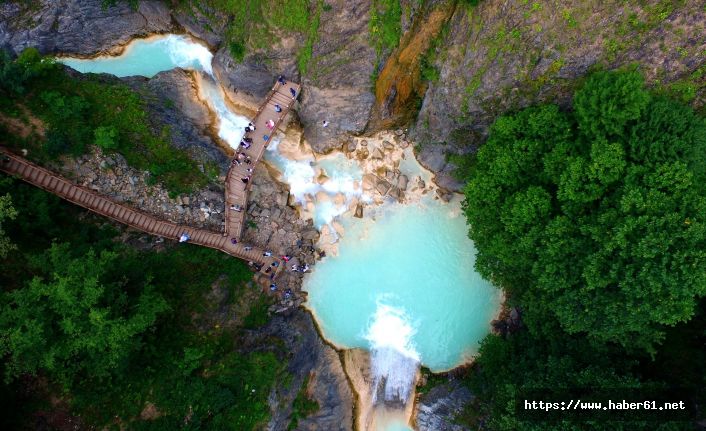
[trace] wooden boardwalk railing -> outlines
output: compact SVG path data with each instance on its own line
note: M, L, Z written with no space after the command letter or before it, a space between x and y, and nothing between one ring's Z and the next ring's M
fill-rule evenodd
M249 169L253 169L262 157L267 146L299 95L300 86L295 83L287 82L283 85L278 82L268 94L252 122L256 128L254 132L245 135L253 140L248 150L241 147L238 151L250 159L250 164L243 161L239 163L236 157L233 161L226 177L225 187L226 199L226 219L225 236L240 238L243 230L249 183L242 182L242 178L249 178L252 173ZM269 129L266 123L271 120L275 126ZM241 212L231 209L231 205L242 208ZM280 106L281 112L276 112L275 105ZM290 93L293 89L295 96Z
M255 132L248 134L253 142L248 150L241 149L250 159L251 163L232 163L226 178L226 226L223 234L164 221L154 216L108 199L89 189L82 187L0 147L0 170L6 172L75 204L106 217L153 235L178 240L184 232L190 236L189 242L219 250L236 257L262 265L263 272L278 260L278 256L265 256L265 251L256 247L246 247L240 242L247 205L247 195L249 183L243 182L240 178L250 177L252 171L262 156L267 145L299 95L300 85L293 83L281 84L277 83L269 93L253 121L256 127ZM268 120L274 121L274 126L271 130L265 125ZM230 210L230 206L239 206L241 211ZM275 275L285 265L278 265L275 269ZM280 106L282 112L275 112L275 104ZM234 245L232 241L234 237L238 241ZM295 91L294 98L289 88Z
M153 216L113 201L100 195L93 191L75 184L53 173L3 149L0 158L0 170L6 172L75 204L116 221L153 235L176 240L185 232L190 236L189 242L216 249L245 260L269 266L276 258L263 256L264 250L254 248L246 251L244 246L240 243L232 244L230 239L220 234L160 220Z

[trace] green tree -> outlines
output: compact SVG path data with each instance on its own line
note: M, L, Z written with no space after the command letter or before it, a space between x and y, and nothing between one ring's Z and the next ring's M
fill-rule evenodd
M117 148L118 144L116 140L118 133L114 126L102 126L94 129L94 143L101 148L106 149L113 149Z
M476 371L467 380L473 392L478 398L469 408L473 410L469 417L473 419L467 425L477 425L477 417L483 417L483 429L498 431L526 430L531 431L606 430L671 430L690 429L685 424L630 421L572 421L576 416L566 415L567 420L547 421L528 421L518 408L528 397L563 398L574 391L586 390L585 395L600 398L601 389L627 394L629 390L646 389L651 383L639 380L630 370L635 361L622 355L613 348L597 346L587 341L585 337L566 337L560 340L550 340L534 337L524 330L505 338L492 334L483 340L476 364Z
M34 78L43 76L48 71L56 67L56 63L51 59L47 58L43 58L36 48L26 48L15 60L6 50L0 49L0 89L4 90L12 94L25 94L27 82Z
M10 240L7 236L3 227L3 222L6 220L11 220L15 219L18 213L13 206L11 197L8 193L3 196L0 196L0 258L6 257L9 252L17 248Z
M491 129L488 141L480 150L465 193L470 235L478 248L477 268L483 275L509 291L512 299L526 309L526 319L534 333L554 331L554 319L568 334L584 334L601 343L612 342L651 351L662 338L665 326L684 322L692 316L697 298L706 295L706 191L703 160L706 153L706 125L692 110L673 101L653 96L644 88L638 73L603 72L592 76L574 98L574 113L562 113L555 105L529 109L498 119Z
M35 264L49 274L46 278L34 277L25 287L5 293L0 320L0 353L7 356L6 372L8 378L14 378L24 373L34 374L41 369L67 389L74 380L89 376L94 379L109 378L111 374L125 366L131 354L140 347L142 334L152 327L158 315L168 308L161 296L154 293L150 284L145 284L140 295L132 301L122 290L120 280L108 275L117 255L111 252L104 252L98 255L91 251L78 258L72 258L68 244L54 244Z
M644 82L642 76L637 72L628 72L618 73L605 71L597 73L591 76L589 82L574 96L574 104L575 116L579 125L579 129L589 137L603 137L622 136L630 130L629 123L640 118L650 99L650 95L644 88Z

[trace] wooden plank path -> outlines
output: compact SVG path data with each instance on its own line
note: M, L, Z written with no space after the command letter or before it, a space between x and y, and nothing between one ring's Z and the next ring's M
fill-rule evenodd
M72 182L3 149L0 164L0 170L18 177L23 180L84 208L134 228L156 236L177 240L184 233L188 233L191 238L189 242L203 246L217 249L236 257L259 264L263 264L265 268L278 258L263 256L264 251L255 247L247 251L241 243L232 244L229 238L217 233L164 221L143 212L115 202L87 188L77 185Z
M245 224L245 211L247 207L247 197L250 183L243 182L242 178L249 178L257 163L262 157L267 146L272 139L299 95L300 85L292 82L281 83L277 82L266 97L264 103L260 106L252 123L255 125L255 131L245 135L253 140L248 150L241 146L238 151L250 160L249 164L244 161L238 161L236 155L227 174L225 183L226 205L226 224L224 236L240 238ZM271 129L266 126L268 121L272 121L275 125ZM243 209L240 211L232 210L231 206ZM275 106L280 106L281 112L276 112ZM294 97L290 91L296 92Z
M177 240L186 232L190 237L189 242L218 250L247 261L262 265L261 271L265 271L275 262L279 261L278 256L265 256L265 251L256 247L246 247L240 241L245 220L249 183L243 182L242 178L249 177L264 153L266 147L281 124L299 95L300 85L293 83L280 84L279 81L268 94L253 120L256 130L246 135L253 139L250 148L239 150L250 159L250 164L232 162L226 177L226 225L224 233L216 233L166 221L100 195L94 191L79 185L8 151L0 147L0 170L10 174L84 208L134 228L156 236ZM275 275L286 265L280 263L275 269ZM275 126L269 129L266 124L271 119ZM241 211L230 210L231 206L241 207ZM279 105L281 112L275 112L275 105ZM292 96L290 89L294 90L296 96ZM238 241L234 245L233 238Z

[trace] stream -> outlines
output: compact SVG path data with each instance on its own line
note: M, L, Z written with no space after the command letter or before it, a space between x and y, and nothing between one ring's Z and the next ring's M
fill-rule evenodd
M502 299L500 292L474 272L475 247L468 236L459 196L446 203L434 196L431 174L417 163L411 147L396 153L397 160L395 168L410 179L410 184L428 184L408 191L402 204L363 188L364 174L371 174L374 165L361 163L339 152L324 156L315 154L304 144L287 146L287 136L280 133L265 153L265 161L278 170L280 180L288 184L303 217L311 217L322 234L319 246L330 251L305 278L303 289L308 292L307 307L313 314L324 336L339 349L361 348L370 351L370 370L373 380L371 391L373 405L406 405L413 395L419 366L424 365L436 372L448 370L471 361L480 341L490 331L490 322L498 313ZM132 41L119 56L85 59L58 57L58 61L84 73L108 73L121 77L135 75L151 77L160 72L179 67L200 72L200 93L218 120L218 136L234 149L239 143L248 119L231 111L211 69L212 55L205 46L186 36L166 35ZM381 431L410 430L405 416L373 421L372 428ZM368 137L365 144L382 149L382 138ZM352 210L359 204L364 205L364 218L354 218Z

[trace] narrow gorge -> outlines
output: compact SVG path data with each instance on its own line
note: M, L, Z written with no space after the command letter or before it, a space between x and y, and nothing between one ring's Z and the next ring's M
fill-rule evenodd
M118 130L99 127L86 139L94 144L74 154L69 150L57 157L44 155L41 141L54 142L48 119L30 111L57 103L52 94L0 110L1 145L109 198L171 222L221 232L225 224L224 178L247 133L245 129L278 77L302 84L292 111L279 129L264 132L274 136L250 178L242 241L282 258L279 279L258 275L233 291L215 283L200 293L210 311L192 310L192 319L207 313L214 322L198 323L198 334L238 327L235 351L246 356L276 352L268 366L282 368L265 394L245 380L234 384L267 407L257 430L464 431L473 423L482 429L486 419L466 378L479 370L473 363L488 339L527 330L520 294L508 299L507 280L486 269L499 261L478 261L479 251L468 233L472 201L461 193L480 163L476 155L498 117L548 102L570 110L573 96L592 72L640 70L650 91L684 101L703 115L706 8L698 2L645 1L631 9L619 2L527 2L443 0L362 1L169 1L31 0L0 3L0 47L19 63L26 48L36 48L49 64L54 60L70 82L125 89L144 111L132 121L149 124L153 154L184 154L184 159L143 163L117 147ZM135 423L157 424L162 416L188 424L198 407L175 413L145 395L130 417L115 418L115 425L128 429ZM227 374L229 367L186 348L179 352L185 375L197 369L205 380L215 368ZM526 206L497 207L495 218L520 231L520 218L540 215L529 195ZM135 233L118 229L126 244L149 251L172 247L160 239L134 238ZM189 187L173 179L190 169ZM74 108L68 96L60 102L66 111ZM498 185L492 195L514 192ZM215 402L204 407L207 422ZM16 93L31 100L33 89ZM263 316L254 325L253 320L257 306ZM129 108L121 98L116 112ZM70 397L63 397L56 404L71 404ZM229 426L242 423L228 415Z

